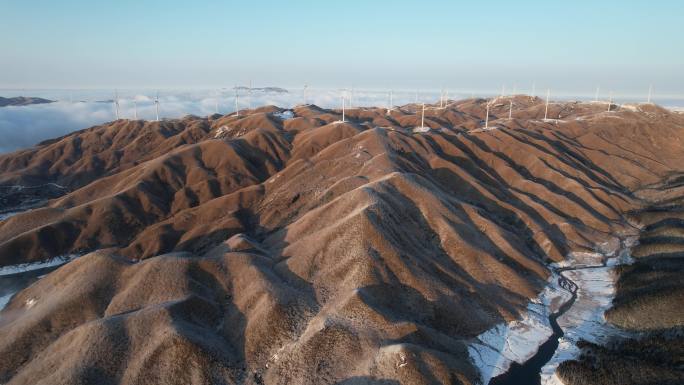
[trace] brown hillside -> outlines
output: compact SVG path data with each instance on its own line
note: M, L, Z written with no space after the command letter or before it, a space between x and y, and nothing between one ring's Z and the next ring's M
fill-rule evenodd
M7 184L61 183L70 191L40 208L0 221L0 266L40 260L59 254L95 251L60 268L15 296L0 317L0 382L9 384L40 383L186 384L223 383L270 384L473 384L478 379L465 348L471 338L501 321L515 319L542 287L549 274L548 262L562 260L569 251L591 250L634 230L623 213L643 205L634 192L684 168L684 117L652 105L613 107L597 103L553 103L544 122L544 104L539 98L519 97L451 101L447 108L427 107L425 120L430 132L412 133L420 121L420 107L412 104L395 109L359 108L346 111L347 123L338 122L342 113L313 106L296 106L293 119L282 119L273 106L228 116L155 122L118 121L81 131L30 149L0 156L0 181ZM483 130L487 102L491 104L489 130ZM507 119L511 100L514 118Z

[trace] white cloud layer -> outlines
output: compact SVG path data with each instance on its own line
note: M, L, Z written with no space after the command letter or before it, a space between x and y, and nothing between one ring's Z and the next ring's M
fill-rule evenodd
M32 146L44 140L61 136L73 131L115 120L114 93L110 90L0 90L1 96L37 96L59 101L51 104L0 108L0 154ZM190 114L204 116L218 112L222 114L232 113L235 109L235 92L231 89L215 90L166 90L159 93L161 118L177 118ZM355 90L347 89L309 89L306 93L306 101L326 108L340 108L343 93L353 106L388 106L390 94L385 90ZM155 119L155 91L127 90L118 92L120 117L132 119L137 103L137 115L139 119ZM250 96L245 90L240 90L239 105L241 109L266 105L274 105L287 108L306 102L302 88L291 90L287 93L267 92L255 90ZM394 91L393 105L402 105L416 101L430 103L438 103L440 91L404 91ZM464 91L456 92L449 91L449 99L467 98L474 95L489 96L493 93ZM684 105L681 99L669 105ZM567 94L558 98L572 98Z
M59 102L48 104L0 108L0 153L10 152L18 149L30 147L44 140L61 136L74 131L115 120L114 94L108 91L89 91L78 94L22 91L16 91L11 97L19 94L45 97ZM235 109L235 95L232 89L217 91L168 91L159 93L161 118L178 118L189 114L204 116L218 112L223 114L232 113ZM241 90L238 100L240 109L269 105L287 108L304 102L303 90L295 90L285 93L255 91L249 96L247 91ZM133 119L137 104L137 115L139 119L155 119L154 93L142 93L132 92L128 94L119 93L119 117ZM345 94L347 99L352 95L351 91L335 90L307 90L307 102L327 108L338 108L341 104L341 94ZM388 104L388 93L383 91L364 91L354 90L352 102L354 106L384 106ZM415 92L399 92L394 95L394 104L404 104L415 101ZM420 100L434 101L439 98L438 93L426 93L419 93Z

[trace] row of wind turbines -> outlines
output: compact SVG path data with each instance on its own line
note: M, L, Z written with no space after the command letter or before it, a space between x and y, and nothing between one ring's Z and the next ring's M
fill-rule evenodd
M115 112L116 119L118 120L121 118L120 113L120 106L119 102L118 91L115 91L115 95L113 100ZM156 121L160 121L159 106L160 108L159 98L159 94L157 91L154 101L156 116ZM134 108L134 120L138 120L138 111L137 100L133 98Z
M119 98L118 90L115 90L114 98L113 101L115 116L118 121L121 117L120 100ZM236 116L239 116L240 111L239 104L239 86L234 86L235 95L234 99ZM155 121L160 121L160 109L159 92L157 91L154 101L156 117ZM246 87L248 92L247 97L248 109L252 109L251 95L252 91L251 80L248 87ZM133 120L138 120L138 109L137 100L133 98L134 110ZM215 113L219 114L219 92L216 90L215 105Z
M346 122L346 110L354 108L354 94L355 90L352 86L350 90L346 89L341 89L341 122ZM236 116L240 116L240 96L239 89L247 89L247 109L252 109L252 84L250 80L248 87L234 87L234 104ZM501 92L498 96L491 98L486 105L485 128L489 128L489 118L490 106L496 101L505 96L505 86L502 86ZM442 109L448 107L449 103L449 90L442 89L439 96L439 107L429 107ZM121 118L120 100L116 89L113 102L115 115L117 120ZM388 114L395 109L394 100L394 91L391 90L387 92L388 101L386 110ZM154 101L156 122L160 120L160 107L159 92L157 92ZM309 91L309 86L305 84L302 90L302 98L304 105L308 105ZM548 111L551 91L547 88L546 97L544 120L548 120ZM420 129L425 129L424 122L426 103L420 103L422 104ZM217 89L215 97L215 113L219 114L219 92ZM138 121L138 104L136 99L133 100L134 107L133 118ZM613 94L612 90L609 94L607 111L610 111L613 104ZM651 103L653 91L653 86L651 85L648 90L647 103ZM596 87L594 102L599 102L600 87ZM513 100L509 99L509 118L512 118ZM414 103L418 104L420 91L416 90ZM536 86L533 82L531 96L536 97ZM515 86L511 95L515 95ZM475 94L471 93L471 99Z

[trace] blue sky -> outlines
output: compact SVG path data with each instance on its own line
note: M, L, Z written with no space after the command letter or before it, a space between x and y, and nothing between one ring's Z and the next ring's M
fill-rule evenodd
M0 0L0 88L214 87L245 83L251 78L255 85L298 86L306 82L321 87L438 88L442 86L458 88L494 89L503 84L523 90L535 81L538 88L592 92L596 85L622 92L644 90L651 83L661 92L684 94L683 1L422 1L186 1L28 1Z

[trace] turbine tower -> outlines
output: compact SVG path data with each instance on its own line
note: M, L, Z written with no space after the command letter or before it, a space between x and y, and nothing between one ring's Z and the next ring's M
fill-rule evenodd
M608 110L610 113L612 105L613 93L614 92L610 91L609 94Z
M512 119L512 106L513 108L512 97L509 102L510 103L509 106L509 114L508 119Z
M647 102L648 103L650 104L651 103L651 99L653 88L652 83L649 87Z
M486 105L486 114L485 125L485 129L488 129L489 112L490 106L490 102L488 101Z
M345 92L343 91L341 99L342 99L342 118L341 122L345 122L345 102L346 104Z
M548 113L549 101L550 93L550 89L547 89L546 102L545 111L544 120L547 120Z
M160 120L159 113L159 93L157 90L156 96L154 101L156 113L156 121L158 121Z
M307 93L308 85L306 84L304 84L303 91L303 99L304 105L306 105L308 104L307 97Z
M421 122L421 127L420 125L421 131L424 127L424 123L425 111L425 103L422 103L422 107Z
M252 102L251 98L252 90L252 81L250 80L249 79L248 97L248 109L251 110L252 108Z
M138 120L137 107L137 100L135 99L133 100L134 104L134 120Z
M595 98L594 101L597 102L598 102L599 98L599 95L600 87L597 86L595 94Z
M235 104L236 116L240 117L239 116L239 97L238 88L236 84L234 88L235 94Z
M114 99L115 111L116 119L119 120L120 116L119 111L119 107L118 92L119 91L115 90L115 95Z
M393 107L393 92L391 89L389 92L389 101L387 110L387 114L388 114L392 111Z

